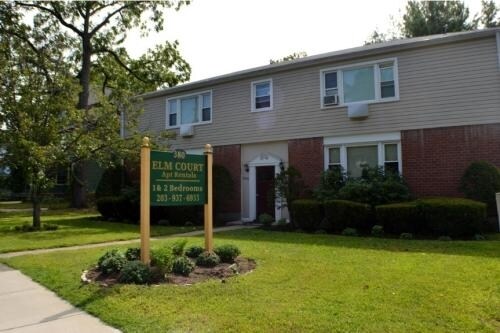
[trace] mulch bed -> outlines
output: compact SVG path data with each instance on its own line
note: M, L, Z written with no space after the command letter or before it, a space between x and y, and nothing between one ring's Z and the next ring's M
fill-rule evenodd
M150 284L162 284L191 285L211 279L218 279L224 284L228 278L237 275L241 275L253 271L256 266L255 260L238 256L233 264L223 263L211 268L201 267L196 266L195 270L188 276L183 276L170 273L163 277L159 274L155 274L155 268L152 266L153 274L156 278ZM82 273L82 282L89 283L96 283L105 287L111 286L118 283L119 274L118 273L106 275L101 272L95 267Z

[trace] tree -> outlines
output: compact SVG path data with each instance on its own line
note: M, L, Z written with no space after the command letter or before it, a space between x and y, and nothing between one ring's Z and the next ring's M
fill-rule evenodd
M65 62L72 65L70 72L78 79L79 91L76 107L84 113L89 113L93 106L91 102L91 93L95 93L92 87L101 87L101 93L98 97L99 103L115 107L114 113L118 105L122 108L126 100L135 94L160 87L170 87L189 79L190 67L177 50L177 43L166 43L149 52L141 58L134 60L129 57L123 45L129 31L134 28L139 28L144 36L153 28L156 32L163 30L164 22L163 11L168 8L179 9L182 5L189 4L188 0L168 1L81 1L64 2L60 1L14 1L13 8L19 17L21 12L34 11L33 26L25 31L31 38L43 32L50 37L64 32L65 42L59 45L65 52L61 53ZM86 207L84 168L82 163L75 163L73 176L73 198L72 203L74 207ZM12 31L12 36L16 37L16 31ZM113 89L110 95L108 87Z
M389 32L381 32L375 29L365 42L365 45L383 42L395 39L423 36L446 33L472 30L477 28L479 21L484 22L494 22L494 18L497 13L494 11L495 5L490 1L483 0L483 9L481 17L469 20L469 9L462 2L456 1L408 1L402 18L398 19L391 17L392 27Z
M82 113L77 104L80 87L79 81L74 77L74 65L67 60L68 43L72 39L63 31L58 31L56 26L48 26L43 29L35 29L23 23L22 15L15 10L12 3L2 2L0 6L0 92L0 139L2 145L2 157L0 161L0 168L8 167L22 175L28 181L33 207L33 227L40 228L40 204L46 191L53 185L53 173L58 168L92 159L103 164L117 163L125 156L137 155L139 147L139 136L131 136L126 139L120 137L120 117L114 104L102 94L95 93L96 104ZM120 108L128 113L127 123L134 123L136 116L134 102L124 98L120 104Z
M301 58L306 57L307 57L307 53L303 51L299 51L301 52L295 52L289 55L277 60L270 59L270 64L273 64L285 62Z
M403 16L402 32L405 37L414 37L453 32L472 30L476 28L475 24L468 22L469 14L469 10L462 2L454 1L408 1L406 8L406 12Z
M294 221L291 207L293 201L297 200L304 191L304 185L302 179L301 172L291 166L286 169L283 169L280 173L275 176L274 185L274 194L276 199L277 197L279 204L279 208L283 208L288 207L290 219L290 223L294 226Z
M476 20L476 24L480 23L483 27L487 28L500 27L500 17L498 17L498 13L499 9L496 5L494 1L490 0L491 1L482 0L481 3L482 7L480 16Z

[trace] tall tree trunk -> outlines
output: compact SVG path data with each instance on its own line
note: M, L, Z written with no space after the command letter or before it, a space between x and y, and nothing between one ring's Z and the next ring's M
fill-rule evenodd
M33 214L33 227L39 229L40 229L41 225L41 206L40 199L37 186L33 186L32 193Z
M92 50L90 38L90 35L87 34L82 37L82 66L79 78L79 83L82 89L80 93L77 108L86 113L89 107L90 87L90 82L91 60ZM72 186L72 208L86 208L87 206L86 187L85 186L86 178L84 164L83 162L78 162L73 169Z

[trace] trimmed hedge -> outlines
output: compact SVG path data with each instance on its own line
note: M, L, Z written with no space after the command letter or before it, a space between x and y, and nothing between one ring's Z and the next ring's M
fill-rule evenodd
M483 203L467 199L455 198L435 198L431 199L418 200L418 205L422 215L426 222L428 229L436 235L443 235L455 237L473 236L483 230L487 216L487 205Z
M376 209L376 216L378 223L384 226L386 232L396 234L405 233L430 234L436 236L469 237L481 232L485 228L486 214L486 204L468 199L456 198L428 198L411 202L377 206Z
M312 231L316 230L319 226L322 220L321 204L317 201L308 199L300 199L292 202L292 211L293 221L296 226L306 231Z
M423 217L419 213L419 209L417 206L417 202L413 201L414 202L408 202L376 206L375 210L378 223L384 227L385 232L392 234L411 233L422 233L425 228Z
M365 230L369 229L370 225L371 209L370 205L346 200L328 200L323 203L325 215L325 228L329 231L340 232L347 228L352 228L360 230Z

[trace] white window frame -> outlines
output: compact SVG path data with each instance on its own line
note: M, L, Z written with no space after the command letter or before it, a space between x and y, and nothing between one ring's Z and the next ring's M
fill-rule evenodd
M397 144L398 161L398 170L400 175L403 175L402 164L402 160L401 137L399 132L395 133L377 134L354 136L330 138L324 138L324 170L328 170L329 164L329 148L340 148L340 164L345 171L347 171L347 148L350 147L373 146L377 146L377 153L378 167L385 167L385 144Z
M270 77L269 79L265 79L251 82L251 112L261 112L272 111L273 109L273 81ZM270 89L270 106L265 108L258 108L260 109L255 108L256 90L256 85L262 83L269 83Z
M399 83L398 60L395 56L394 58L389 58L366 62L357 63L353 64L322 69L320 71L320 105L321 109L326 109L342 107L357 103L368 104L381 103L399 101ZM347 70L352 70L367 67L372 66L374 71L374 79L375 99L371 100L361 101L346 103L344 101L343 72ZM379 65L383 64L393 62L393 68L395 91L395 96L393 97L381 98L380 73ZM339 101L339 105L325 106L323 102L325 96L325 73L337 72L337 85Z
M167 98L166 103L166 112L165 129L175 129L181 127L181 117L180 100L184 98L192 97L196 96L198 99L198 117L199 121L195 123L187 124L182 125L198 125L211 124L213 120L213 94L212 90L203 91L192 93ZM201 121L202 117L203 101L203 94L210 94L210 121ZM176 117L177 121L175 126L170 126L169 122L170 110L170 106L169 102L174 100L176 101Z

